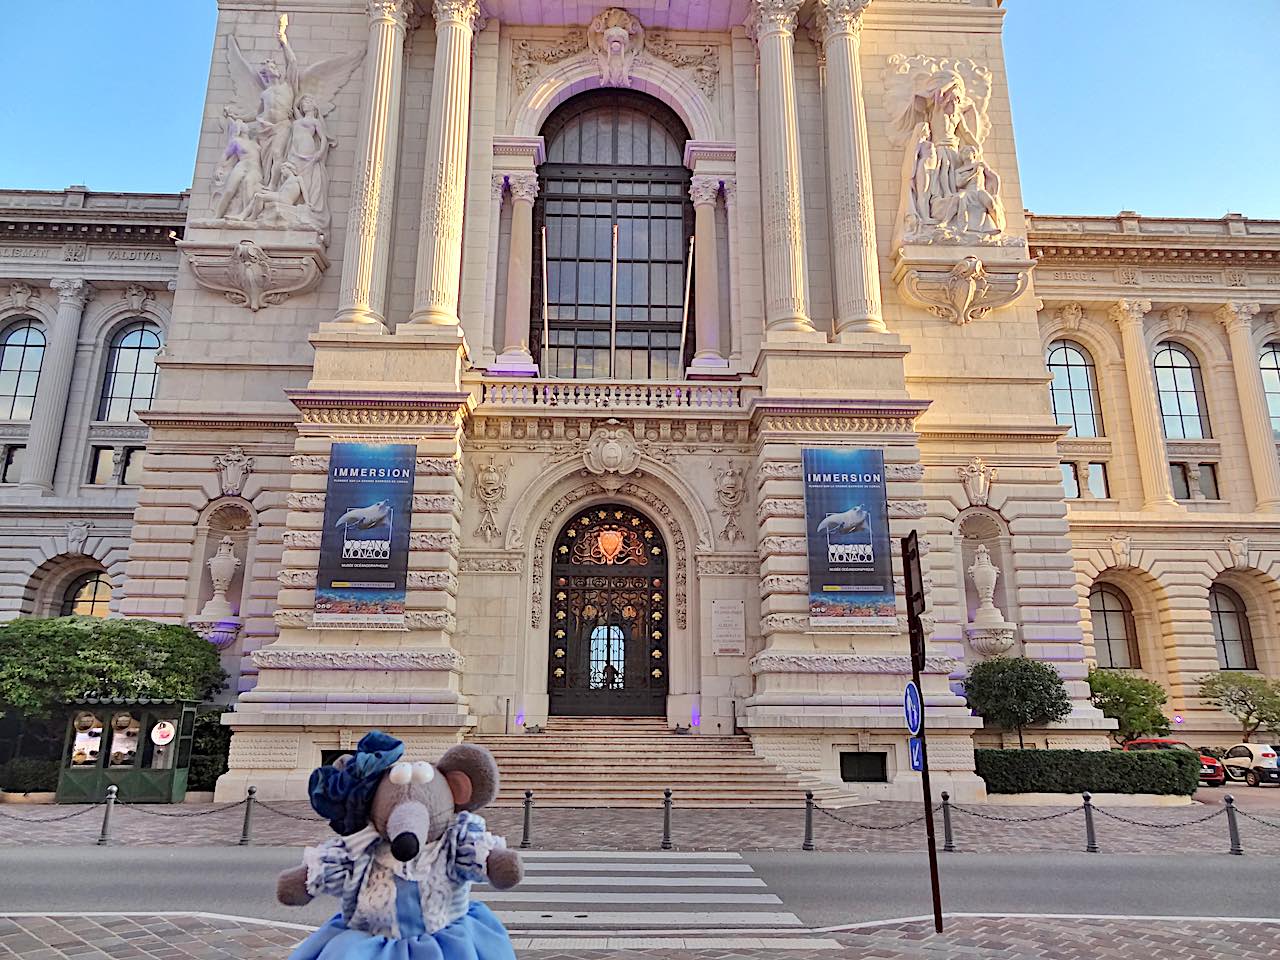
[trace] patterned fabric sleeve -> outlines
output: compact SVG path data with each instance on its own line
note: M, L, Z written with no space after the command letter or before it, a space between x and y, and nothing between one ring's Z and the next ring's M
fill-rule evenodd
M487 880L487 860L491 850L505 848L505 840L486 831L483 818L464 812L459 814L451 833L451 848L449 858L449 876L454 882L461 883L483 882Z
M342 839L338 838L326 841L316 846L305 848L303 855L303 862L307 869L306 888L312 896L322 895L341 896L354 866L352 854Z

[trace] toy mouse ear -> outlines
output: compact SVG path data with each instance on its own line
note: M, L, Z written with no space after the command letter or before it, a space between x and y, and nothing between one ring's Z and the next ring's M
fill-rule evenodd
M460 744L449 749L435 767L443 774L451 790L456 810L474 811L492 802L497 793L499 778L497 765L491 753L485 748L472 744Z

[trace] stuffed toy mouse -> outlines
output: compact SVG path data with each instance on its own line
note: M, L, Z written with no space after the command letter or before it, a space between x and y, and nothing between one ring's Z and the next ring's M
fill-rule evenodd
M363 736L354 755L346 755L312 773L308 790L312 806L341 836L305 850L302 865L280 874L276 896L285 905L302 906L321 893L340 897L341 911L294 950L289 960L515 960L506 929L487 906L469 899L471 883L486 881L498 890L511 888L523 878L519 854L506 848L504 839L486 832L484 820L473 812L495 799L499 781L497 765L486 748L468 744L454 746L435 764L403 761L404 743L378 730Z

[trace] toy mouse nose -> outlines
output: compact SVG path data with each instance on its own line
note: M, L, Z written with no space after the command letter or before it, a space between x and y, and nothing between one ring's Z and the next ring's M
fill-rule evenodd
M401 862L407 862L412 860L418 855L420 847L418 838L412 832L403 832L395 837L391 842L390 848L393 856Z

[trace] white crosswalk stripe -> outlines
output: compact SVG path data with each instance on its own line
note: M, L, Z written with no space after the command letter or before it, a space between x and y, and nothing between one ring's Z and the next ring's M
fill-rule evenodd
M695 933L705 931L794 931L804 926L737 853L688 854L588 852L538 852L525 858L525 878L515 890L497 891L479 885L472 894L490 905L512 932L569 934L602 931L658 931Z

